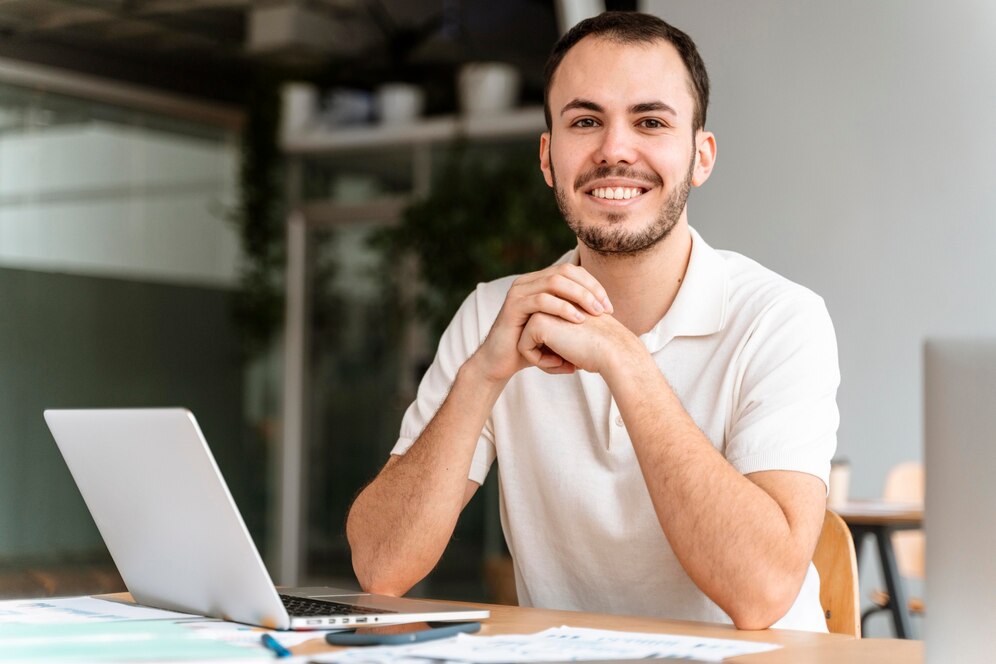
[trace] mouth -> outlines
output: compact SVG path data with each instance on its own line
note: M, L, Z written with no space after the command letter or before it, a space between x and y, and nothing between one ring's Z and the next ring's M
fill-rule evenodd
M649 190L641 187L596 187L586 192L587 195L593 198L601 200L629 200L637 198L641 196Z

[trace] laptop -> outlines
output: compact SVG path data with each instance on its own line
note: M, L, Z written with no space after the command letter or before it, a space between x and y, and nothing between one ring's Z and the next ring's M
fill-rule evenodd
M996 338L984 339L927 339L924 353L925 515L926 553L925 606L928 613L924 623L925 663L955 663L993 662L993 634L996 628L996 484L992 476L996 463Z
M119 571L135 601L144 605L277 629L312 630L431 621L479 620L489 618L489 611L434 602L392 597L326 587L279 589L275 588L192 413L184 409L126 409L118 410L47 410L43 415Z

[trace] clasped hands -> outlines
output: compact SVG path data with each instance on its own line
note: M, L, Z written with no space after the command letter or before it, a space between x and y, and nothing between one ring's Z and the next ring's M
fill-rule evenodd
M593 276L580 266L561 264L517 278L513 283L492 328L478 352L487 375L497 381L506 381L519 370L533 365L551 374L573 373L578 368L591 372L603 373L612 364L611 355L636 337L611 315L614 310L605 290Z

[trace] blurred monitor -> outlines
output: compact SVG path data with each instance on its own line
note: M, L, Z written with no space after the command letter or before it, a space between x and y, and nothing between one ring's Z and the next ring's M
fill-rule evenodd
M927 340L925 347L925 457L926 479L925 516L926 543L925 646L927 664L993 662L996 645L996 339L990 340Z

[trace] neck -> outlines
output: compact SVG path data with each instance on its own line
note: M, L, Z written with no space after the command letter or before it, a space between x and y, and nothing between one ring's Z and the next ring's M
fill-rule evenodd
M597 254L581 243L578 247L580 264L597 279L606 290L614 309L614 317L636 335L641 335L649 331L666 314L678 293L689 261L692 239L686 220L683 215L668 236L649 250L637 255L616 256Z

